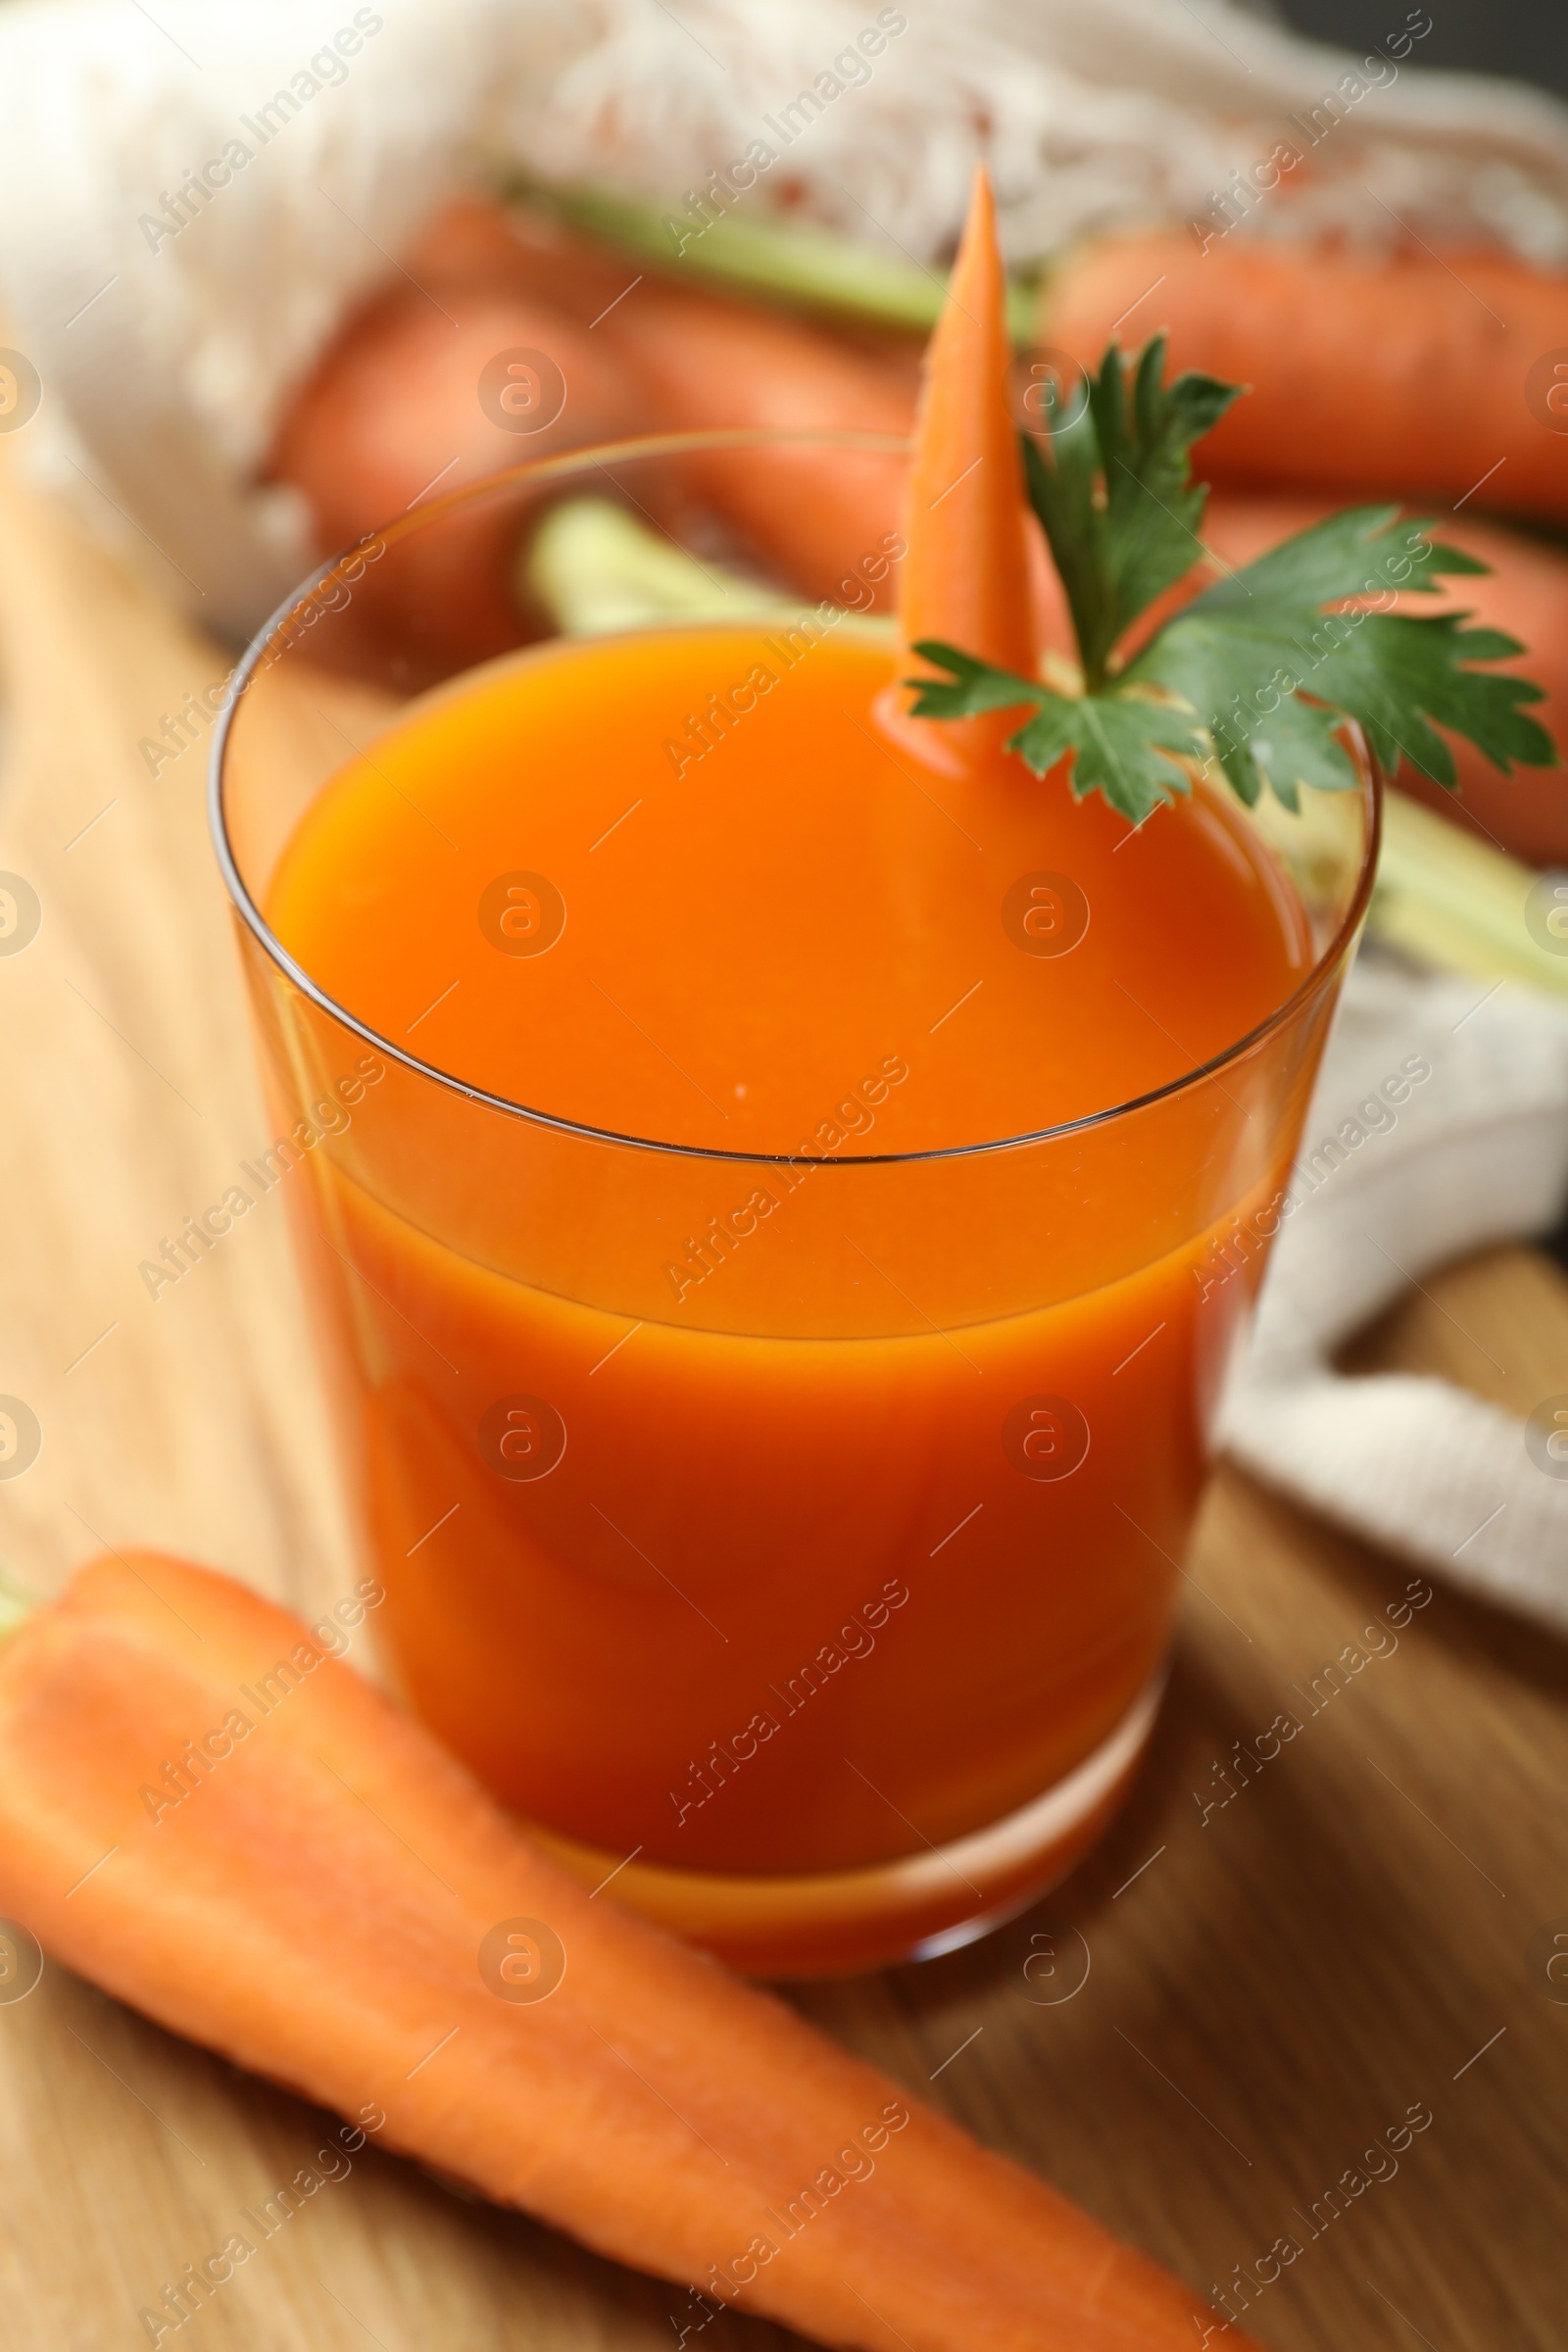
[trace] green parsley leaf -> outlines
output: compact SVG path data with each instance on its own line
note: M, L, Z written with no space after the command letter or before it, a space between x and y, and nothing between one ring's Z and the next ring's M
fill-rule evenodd
M1353 766L1333 733L1347 715L1360 724L1381 769L1393 776L1402 760L1450 790L1456 780L1451 751L1430 722L1470 738L1498 766L1555 763L1552 741L1521 706L1544 699L1541 689L1512 675L1486 675L1472 665L1517 655L1523 647L1499 632L1464 627L1464 614L1408 617L1366 609L1365 598L1387 598L1393 590L1435 594L1440 575L1483 572L1477 560L1433 540L1429 523L1397 523L1397 507L1354 509L1327 518L1213 587L1176 615L1124 671L1120 684L1149 683L1180 696L1199 715L1230 783L1250 805L1265 775L1286 806L1296 806L1298 784L1334 788L1354 783Z
M1204 374L1183 373L1168 388L1162 384L1165 345L1162 335L1150 344L1135 367L1130 409L1122 360L1114 343L1108 350L1100 375L1069 398L1071 413L1052 434L1053 464L1033 435L1021 436L1029 496L1044 525L1067 595L1086 678L1092 690L1103 683L1107 660L1129 625L1155 598L1193 566L1207 489L1190 482L1189 447L1217 422L1240 391Z
M1171 797L1172 760L1193 759L1196 734L1191 716L1182 710L1123 694L1052 697L1010 742L1037 773L1045 773L1068 752L1073 754L1072 783L1076 798L1098 789L1111 805L1139 823Z
M1097 790L1135 824L1217 765L1249 806L1267 784L1287 807L1298 807L1298 787L1352 789L1357 771L1341 736L1348 718L1360 726L1379 765L1391 778L1404 761L1450 790L1456 781L1451 752L1437 727L1472 740L1496 766L1557 764L1553 741L1524 707L1545 699L1539 685L1478 667L1521 653L1519 642L1454 612L1419 617L1368 609L1394 594L1436 594L1440 576L1486 573L1487 564L1433 538L1430 523L1400 521L1397 506L1362 507L1332 516L1217 582L1168 619L1131 659L1117 661L1129 625L1199 560L1206 489L1191 480L1190 449L1238 396L1237 388L1192 373L1163 386L1164 338L1155 338L1137 362L1130 390L1117 347L1051 436L1049 458L1034 435L1021 435L1026 483L1067 595L1086 689L1078 696L1000 670L936 640L913 649L950 678L915 680L914 715L945 719L1029 705L1034 712L1007 743L1040 774L1069 756L1075 798Z

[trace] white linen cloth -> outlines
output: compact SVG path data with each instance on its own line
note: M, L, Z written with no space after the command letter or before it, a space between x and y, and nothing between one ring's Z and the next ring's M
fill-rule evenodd
M929 262L956 237L976 160L990 163L1008 253L1027 262L1102 225L1202 216L1236 171L1249 172L1336 89L1343 107L1283 189L1255 207L1236 234L1331 228L1387 244L1402 233L1504 243L1541 261L1568 261L1568 107L1521 88L1419 70L1426 9L1395 0L1378 49L1347 54L1306 42L1222 0L962 0L902 10L859 0L16 0L0 9L0 319L43 378L45 398L28 442L55 481L220 632L245 637L306 568L305 517L296 498L253 481L288 401L351 302L383 272L440 198L463 180L523 170L547 181L592 180L680 210L688 190L739 155L804 90L819 105L747 198ZM156 226L193 173L207 173L174 235Z
M1457 1255L1552 1227L1568 1194L1568 1009L1516 984L1423 976L1364 954L1350 973L1304 1131L1292 1199L1264 1283L1250 1347L1234 1373L1221 1415L1221 1442L1251 1472L1349 1529L1493 1599L1568 1629L1568 1453L1555 1476L1525 1445L1525 1423L1545 1397L1518 1396L1508 1412L1439 1378L1402 1374L1346 1377L1334 1371L1332 1353L1407 1288ZM1396 1104L1385 1083L1415 1062L1432 1070Z

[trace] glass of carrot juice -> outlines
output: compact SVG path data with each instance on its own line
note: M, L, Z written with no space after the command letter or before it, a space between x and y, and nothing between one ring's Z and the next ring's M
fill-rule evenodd
M1154 1719L1218 1393L1248 1318L1374 860L1374 788L1245 808L1204 785L1139 827L1003 755L966 762L897 688L903 446L862 436L676 436L533 464L421 507L317 573L247 654L215 760L214 832L237 917L274 1130L257 1173L287 1198L365 1544L385 1587L390 1664L408 1701L559 1857L623 1900L753 1971L804 1975L949 1948L1025 1905L1085 1853L1126 1791ZM476 550L514 550L512 600L472 596Z

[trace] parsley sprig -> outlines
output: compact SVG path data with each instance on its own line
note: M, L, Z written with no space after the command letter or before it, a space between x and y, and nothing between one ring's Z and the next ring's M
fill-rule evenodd
M1129 655L1124 642L1134 623L1204 555L1200 536L1208 490L1192 479L1190 450L1241 395L1239 388L1192 371L1163 384L1165 338L1158 336L1128 367L1112 343L1098 375L1048 411L1049 435L1020 435L1027 490L1062 582L1077 643L1083 691L1010 674L938 640L913 648L950 679L915 679L914 715L950 719L1029 705L1033 713L1007 743L1040 775L1070 756L1074 797L1097 791L1135 824L1218 766L1245 803L1254 805L1265 783L1289 808L1298 807L1298 786L1346 790L1358 780L1341 733L1348 718L1358 723L1381 769L1392 778L1402 761L1450 790L1457 783L1452 756L1438 727L1470 739L1497 766L1556 764L1553 740L1523 707L1545 699L1539 685L1478 667L1523 652L1518 641L1452 612L1416 618L1367 607L1398 593L1437 594L1441 575L1481 574L1490 566L1433 538L1431 523L1400 521L1396 504L1352 509L1330 517L1215 583L1170 616Z

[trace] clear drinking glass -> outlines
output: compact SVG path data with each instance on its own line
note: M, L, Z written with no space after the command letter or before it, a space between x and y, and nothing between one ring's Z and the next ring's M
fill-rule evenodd
M250 647L215 753L212 825L235 913L277 1141L255 1164L259 1190L283 1185L328 1373L367 1562L382 1580L392 1667L408 1701L561 1859L624 1901L756 1972L805 1975L952 1947L1020 1908L1078 1861L1118 1806L1145 1747L1164 1678L1177 1579L1208 1463L1214 1407L1267 1254L1326 1030L1368 895L1378 830L1376 786L1250 813L1310 930L1313 961L1287 1003L1206 1067L1104 1114L992 1144L900 1153L876 1149L886 1071L822 1073L840 1144L794 1156L680 1147L490 1097L334 1002L274 937L264 911L281 852L315 796L422 697L460 693L473 662L447 593L478 552L516 545L525 579L562 502L591 495L646 519L712 567L741 554L756 584L885 626L893 584L855 566L832 578L772 483L773 543L760 558L745 506L764 466L820 494L826 466L846 514L896 505L903 448L865 436L680 435L530 464L417 509L315 574ZM521 850L490 916L519 952L567 915L579 877L533 874ZM715 1278L671 1284L671 1254ZM511 633L549 637L538 607ZM614 597L587 617L613 629Z

